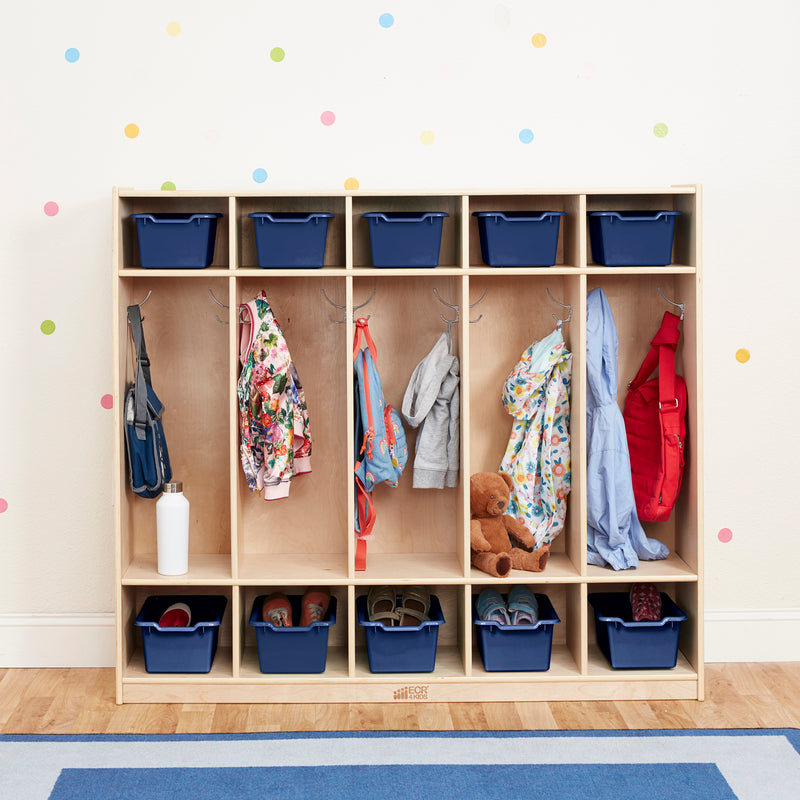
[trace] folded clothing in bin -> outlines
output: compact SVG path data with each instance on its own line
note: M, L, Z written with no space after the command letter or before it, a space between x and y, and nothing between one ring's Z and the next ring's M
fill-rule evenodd
M538 621L534 624L502 624L492 620L481 620L477 610L478 595L473 595L472 601L473 621L477 631L478 648L486 671L547 671L550 666L554 625L560 621L547 595L536 593L535 597L538 605ZM507 602L507 597L503 596L503 600Z
M332 595L324 618L307 626L279 626L262 619L262 608L267 595L262 595L255 598L248 624L254 627L256 635L260 669L261 673L321 673L325 671L329 628L336 623L337 600ZM302 595L288 595L293 619L297 620L301 618Z
M258 266L264 268L320 268L324 265L328 220L335 216L330 212L306 214L291 212L257 212L247 215L253 219L256 242Z
M556 263L560 219L566 213L549 211L543 212L523 211L489 212L477 211L472 213L478 220L482 261L491 267L528 267L551 266Z
M217 213L137 213L129 216L136 222L140 265L144 268L205 268L212 264L214 257L217 219L223 215Z
M588 211L592 257L595 263L610 266L665 266L671 264L675 219L682 213L677 211Z
M369 618L366 595L359 596L356 601L357 618L360 625L364 627L370 672L378 673L430 672L434 671L439 627L445 622L438 596L430 594L429 619L415 626L388 626L381 622L371 622ZM401 605L401 599L398 595L396 605Z
M369 212L362 215L368 221L372 263L374 267L426 268L438 266L441 242L443 219L450 215L445 212Z
M688 618L665 593L661 593L661 620L634 622L629 592L590 593L588 599L594 610L597 644L613 668L618 669L657 668L666 669L676 667L681 623Z
M215 595L169 596L151 596L147 598L134 624L141 629L145 666L146 672L159 673L208 673L211 669L217 648L219 629L227 602L226 597ZM191 623L188 627L160 626L158 622L169 607L178 603L185 603L191 609Z

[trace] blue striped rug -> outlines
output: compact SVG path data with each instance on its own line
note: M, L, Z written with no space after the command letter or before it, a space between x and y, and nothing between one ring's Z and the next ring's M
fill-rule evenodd
M314 733L146 736L0 736L0 798L11 800L172 800L274 800L293 799L380 800L391 798L510 800L514 798L542 798L548 800L756 800L800 797L800 732L793 729L768 730L612 731L598 732Z

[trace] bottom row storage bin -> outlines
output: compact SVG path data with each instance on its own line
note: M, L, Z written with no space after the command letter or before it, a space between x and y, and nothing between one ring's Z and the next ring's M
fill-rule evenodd
M436 595L430 594L429 619L415 626L392 627L380 622L371 622L368 617L366 595L359 596L356 601L358 623L364 627L368 657L369 667L371 673L434 672L439 628L445 622L439 599Z
M154 596L148 597L134 623L141 631L145 668L148 673L209 673L216 653L220 626L227 602L226 596L199 596ZM158 623L165 611L175 603L186 603L191 611L191 625L184 627L162 627Z
M476 628L479 653L486 671L547 671L550 666L554 625L561 622L548 597L543 594L536 594L540 621L532 625L506 625L491 621L480 620L477 610L478 595L473 595L472 602L473 621Z

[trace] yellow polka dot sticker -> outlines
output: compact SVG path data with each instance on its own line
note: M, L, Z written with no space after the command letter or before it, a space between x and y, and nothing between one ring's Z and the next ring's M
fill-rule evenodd
M740 363L745 363L749 361L751 356L750 351L745 348L741 348L736 351L735 358Z
M181 27L179 23L173 21L168 23L166 27L166 31L168 35L174 37L178 36L181 32Z
M420 140L423 145L429 145L433 144L435 140L435 136L433 132L429 130L424 130L420 135Z
M532 37L531 41L534 47L538 48L542 48L546 45L547 41L547 37L542 33L535 33Z
M344 185L345 190L355 190L359 189L359 182L355 177L350 177L345 180Z
M133 139L139 136L140 131L139 126L134 123L130 123L124 128L124 133L127 138Z
M667 136L669 130L667 125L664 123L658 123L654 125L653 130L654 135L658 138L663 138Z
M50 335L54 333L56 327L55 323L51 320L47 319L42 322L40 326L41 332L46 335Z

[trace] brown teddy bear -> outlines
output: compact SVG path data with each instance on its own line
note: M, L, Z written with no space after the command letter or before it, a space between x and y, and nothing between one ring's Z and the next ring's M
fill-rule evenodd
M549 555L549 545L536 549L534 537L524 525L504 512L508 506L513 483L510 475L502 473L475 473L470 480L470 499L471 521L470 525L471 561L474 566L491 575L502 578L507 576L512 568L537 572L545 568Z

